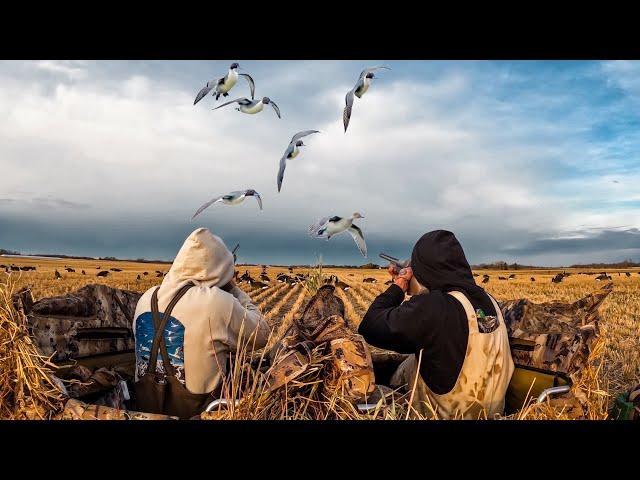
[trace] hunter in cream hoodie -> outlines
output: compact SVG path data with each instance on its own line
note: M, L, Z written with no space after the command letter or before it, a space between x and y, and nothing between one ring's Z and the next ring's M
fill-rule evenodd
M173 310L165 331L165 341L168 353L178 378L191 393L210 393L219 387L226 372L227 359L242 341L257 349L265 346L269 333L269 327L258 308L252 303L250 297L236 286L227 291L222 289L234 277L234 263L233 256L221 239L203 227L189 234L158 290L158 307L161 314L180 288L191 282L195 285L182 297ZM140 299L137 305L133 325L136 342L136 379L145 373L153 340L154 328L151 312L151 297L156 287L151 287ZM163 371L161 355L158 355L157 371Z

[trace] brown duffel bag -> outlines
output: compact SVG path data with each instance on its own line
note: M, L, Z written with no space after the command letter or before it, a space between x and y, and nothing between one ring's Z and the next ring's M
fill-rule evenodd
M154 291L151 301L152 314L155 330L148 367L145 374L134 384L136 395L137 409L146 412L174 416L183 419L189 419L203 412L209 402L214 399L213 393L197 394L191 393L178 379L167 352L164 336L164 331L173 309L180 299L194 284L189 284L180 289L166 308L161 319L158 309L158 293L159 287ZM159 371L156 370L159 351L163 359Z

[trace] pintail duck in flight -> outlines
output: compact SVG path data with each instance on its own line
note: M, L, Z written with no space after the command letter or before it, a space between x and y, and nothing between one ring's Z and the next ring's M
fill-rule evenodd
M386 69L390 70L390 68L385 66L377 66L364 69L361 73L353 89L346 94L345 101L346 104L343 113L343 119L345 134L351 117L354 99L354 96L361 98L368 90L371 84L371 81L375 78L374 71L380 69Z
M241 97L225 103L213 109L214 110L229 105L233 103L238 103L239 107L236 108L237 111L248 114L256 114L262 111L265 105L271 105L277 114L278 118L281 118L280 110L276 103L272 101L269 97L264 97L259 100L250 100L244 97Z
M297 133L293 136L280 161L277 179L278 192L280 193L286 167L287 160L297 157L300 152L299 147L306 146L301 139L306 136L320 132L316 130L305 130Z
M256 198L258 205L261 211L263 209L261 197L258 192L252 189L247 190L230 192L229 194L220 196L215 198L204 204L199 208L193 216L192 220L203 211L211 205L215 203L221 202L230 205L236 205L242 203L247 196L252 196Z
M209 81L198 93L194 101L194 105L204 98L210 91L217 101L220 96L227 97L230 90L236 85L238 77L241 76L246 79L249 85L251 93L251 98L254 99L255 91L255 83L252 77L247 74L238 74L239 64L237 63L232 63L227 74L225 76L218 79Z
M314 237L319 238L326 237L328 241L332 236L346 231L351 235L362 255L366 258L367 254L367 249L363 234L360 228L353 223L354 219L364 218L360 213L356 212L351 217L345 218L337 216L329 217L325 217L309 227L309 234Z

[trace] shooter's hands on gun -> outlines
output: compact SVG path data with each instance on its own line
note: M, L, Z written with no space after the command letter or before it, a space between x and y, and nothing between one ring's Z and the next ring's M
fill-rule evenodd
M393 273L392 274L394 278L394 283L400 287L405 293L408 291L411 280L413 277L413 272L411 267L407 267L403 268L398 271L396 266L390 266L389 268L390 274L392 270L392 268L395 273L395 277Z

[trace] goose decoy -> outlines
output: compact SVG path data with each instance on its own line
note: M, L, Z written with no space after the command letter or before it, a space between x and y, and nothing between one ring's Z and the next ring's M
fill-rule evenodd
M227 97L230 90L236 85L238 77L241 76L246 79L249 85L251 93L251 98L254 99L255 91L255 83L252 77L247 74L238 73L239 65L238 63L232 63L227 74L223 77L209 81L198 93L194 101L194 105L204 98L213 89L212 96L215 96L216 102L220 96Z
M220 202L224 203L228 205L236 205L243 202L247 196L251 196L255 197L258 203L260 210L263 209L261 197L258 192L252 189L248 189L241 191L234 191L226 195L221 196L217 197L202 205L196 212L193 216L192 220L204 210L214 203Z
M252 287L260 288L262 291L270 286L262 282L253 280L250 280L249 282Z
M553 283L558 283L562 282L562 281L564 277L563 273L559 273L551 279Z
M343 113L343 119L345 134L349 123L353 107L354 95L360 98L367 92L373 79L376 78L373 71L380 69L386 69L390 70L390 68L385 66L377 66L364 69L361 73L353 89L346 94L345 101L345 107Z
M69 273L75 273L75 270L73 268L67 267L64 269Z
M320 132L316 130L306 130L297 133L293 136L280 161L278 174L277 178L278 192L280 192L281 188L287 161L296 157L297 157L300 151L299 147L306 146L301 139L302 138L311 134L318 133Z
M369 277L364 279L363 278L363 283L377 283L377 280L375 278Z
M237 111L248 114L256 114L262 111L265 105L271 105L274 110L279 118L281 118L280 110L276 103L272 101L269 97L264 97L259 100L250 100L244 97L241 97L225 103L219 106L214 108L213 110L218 109L233 103L238 103L239 107L236 108Z
M516 275L515 274L511 274L508 276L508 280L510 280L515 279Z
M488 276L484 276L482 282L484 284L488 283L490 279L491 278L487 275Z
M109 274L109 272L105 270L104 271L100 271L97 275L99 277L107 277Z
M530 277L530 281L535 282L535 278L534 277Z
M62 277L59 271L56 268L55 273L55 279L61 279Z
M282 283L289 282L291 279L291 277L283 273L279 274L278 273L277 279L276 277L277 282Z
M627 277L631 277L631 274L629 272L625 272L625 274Z
M335 283L335 287L340 288L344 291L348 291L350 289L350 285L349 285L342 281L338 281Z
M367 258L367 247L361 229L352 222L356 219L365 217L356 211L351 217L345 218L337 216L329 217L325 217L309 227L309 234L314 237L319 238L326 237L328 241L332 236L346 231L351 235L362 255Z
M81 271L82 275L86 275L86 274L85 270L83 270Z

